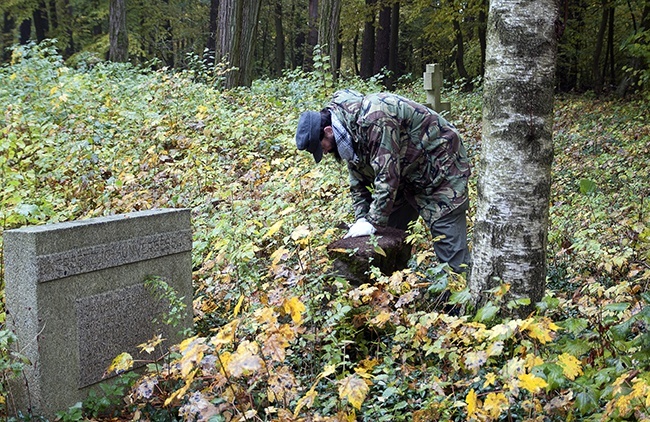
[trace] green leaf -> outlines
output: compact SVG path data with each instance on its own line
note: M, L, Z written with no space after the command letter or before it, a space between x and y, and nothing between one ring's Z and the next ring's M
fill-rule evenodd
M598 403L596 395L592 390L588 390L581 392L576 395L575 405L578 411L583 415L587 414L592 412L598 408Z
M452 293L450 297L449 303L454 304L463 304L468 303L471 299L471 294L469 290L469 288L464 289L464 290Z
M604 306L604 309L607 310L619 312L623 312L629 308L630 304L625 302L621 302L623 303L611 303Z
M597 186L595 182L589 179L581 179L579 183L580 191L581 193L586 195L594 193L597 189Z
M558 325L568 331L572 334L578 334L584 330L589 326L589 322L583 318L570 318L566 320L558 322Z
M385 257L387 256L386 253L380 246L376 245L375 247L374 245L374 251L378 254Z
M477 322L484 322L488 321L492 319L496 316L499 311L499 307L495 305L491 302L488 302L487 304L478 310L476 315L473 320Z

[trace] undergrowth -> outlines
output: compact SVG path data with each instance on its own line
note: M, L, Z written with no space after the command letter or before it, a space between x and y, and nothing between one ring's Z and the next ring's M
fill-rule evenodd
M344 232L338 227L351 220L345 168L327 159L316 167L308 154L298 154L292 141L299 112L322 107L336 87L323 73L288 72L281 79L256 81L252 87L225 91L197 81L196 74L143 70L120 64L99 63L77 69L67 67L49 44L16 48L11 65L0 68L0 229L163 207L191 207L193 230L194 333L171 350L166 364L153 366L119 394L110 389L111 403L95 398L60 415L61 420L102 419L98 407L119 402L117 418L134 420L291 421L612 420L648 420L650 416L650 295L648 291L650 244L648 168L650 136L644 101L569 96L557 98L547 296L526 319L502 319L498 310L519 304L502 302L509 285L495 289L487 306L459 317L444 312L452 305L462 306L469 298L463 280L435 262L428 233L419 222L411 233L414 255L408 269L386 276L374 272L374 284L355 287L331 275L325 247ZM473 161L480 150L481 92L467 94L453 89L446 92L455 113L451 117L463 135ZM25 362L11 349L15 340L8 330L0 330L3 407L9 395L7 380L18 375ZM337 84L370 93L381 89L373 83L347 79ZM423 101L418 87L404 86L399 91ZM449 304L440 300L440 292L453 290ZM474 173L469 191L476 198Z

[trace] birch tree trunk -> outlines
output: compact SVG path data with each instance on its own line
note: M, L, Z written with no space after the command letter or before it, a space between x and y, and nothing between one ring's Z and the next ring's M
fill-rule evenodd
M485 301L485 291L501 283L509 283L511 299L529 297L532 305L542 298L545 291L547 234L553 146L552 140L554 77L556 58L556 43L555 23L557 10L554 0L491 0L489 9L485 84L484 89L482 150L478 167L478 197L473 240L473 263L469 283L473 299L478 303Z

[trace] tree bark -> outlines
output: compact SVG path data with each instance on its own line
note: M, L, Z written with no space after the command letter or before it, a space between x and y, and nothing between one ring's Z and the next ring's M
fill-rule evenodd
M318 35L318 43L322 48L322 53L330 56L330 68L333 75L336 76L338 71L339 55L338 57L339 35L339 23L341 4L341 0L320 0L320 19Z
M557 44L555 31L556 9L554 0L491 0L489 10L486 67L483 106L483 139L478 171L478 196L474 230L473 262L469 282L470 290L475 303L486 301L485 291L501 283L511 284L510 294L512 298L530 297L532 306L543 297L545 287L547 234L553 146L552 142L554 78Z
M469 76L464 64L464 42L460 23L457 19L453 19L453 24L455 35L456 50L455 61L458 73L465 83L465 90L470 92L473 88L472 83Z
M389 52L389 59L388 63L389 75L386 82L386 87L390 90L394 89L394 84L400 71L398 62L399 52L399 24L400 4L397 0L392 6L391 16Z
M390 33L391 34L391 5L383 5L379 12L379 17L376 38L374 61L374 66L373 68L374 74L378 74L382 72L382 69L388 69L389 63Z
M33 12L32 16L33 16L36 39L39 42L43 41L46 37L49 30L49 23L47 17L47 6L44 1L39 1L38 6Z
M277 77L281 76L284 68L285 58L285 44L282 15L282 0L276 0L275 5L274 21L275 25L275 74Z
M109 40L110 44L109 51L109 60L115 62L126 62L128 59L128 38L126 24L126 11L125 0L110 0L109 11Z
M488 0L482 0L482 7L478 15L478 36L480 47L481 54L479 75L483 78L485 71L486 47L486 12L488 8Z
M608 13L608 8L607 6L608 0L602 0L601 4L602 8L602 16L598 34L596 40L592 64L593 89L598 94L602 91L603 85L603 75L600 68L600 63L604 42L605 32L607 27Z
M209 27L209 31L208 38L206 44L206 48L208 56L206 61L208 65L214 65L215 63L216 40L217 32L217 25L219 5L219 0L211 0L210 4Z
M375 49L375 12L374 10L375 0L366 0L367 15L365 20L363 32L360 65L360 74L362 78L367 79L373 76L374 55Z
M252 78L252 44L257 28L257 23L261 4L261 0L221 0L219 9L217 45L215 55L215 60L228 62L232 70L226 75L225 88L250 85Z

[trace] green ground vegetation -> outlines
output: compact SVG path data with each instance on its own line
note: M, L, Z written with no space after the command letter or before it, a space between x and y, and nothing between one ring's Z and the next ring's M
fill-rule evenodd
M649 197L650 128L647 104L642 98L614 99L579 95L556 98L555 149L548 255L548 292L526 319L510 319L500 312L520 305L503 301L508 284L489 292L491 300L479 310L466 306L461 317L444 313L452 305L462 306L468 299L465 281L434 261L429 233L418 222L410 234L414 255L408 269L386 276L373 272L375 284L356 287L330 274L325 246L343 234L339 224L352 221L345 168L327 159L316 167L308 154L297 154L293 141L296 120L301 110L320 108L337 87L352 87L368 93L380 89L376 81L344 80L335 85L325 72L286 72L281 79L256 81L252 87L220 92L211 86L221 76L212 72L148 70L120 64L96 63L91 66L67 67L53 48L45 44L15 49L11 63L0 70L0 230L160 207L191 207L194 233L193 264L195 331L171 351L164 362L152 362L147 371L59 415L61 420L104 419L251 421L525 421L621 421L650 419L650 201ZM474 162L480 150L481 94L448 87L445 93ZM3 408L11 397L6 381L19 375L23 362L12 346L15 340L8 330L0 330ZM421 101L425 97L419 85L401 87L399 92ZM110 369L118 372L132 363L121 354ZM453 292L447 304L438 299L446 288ZM154 332L145 350L158 347ZM476 197L474 173L471 192Z

